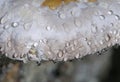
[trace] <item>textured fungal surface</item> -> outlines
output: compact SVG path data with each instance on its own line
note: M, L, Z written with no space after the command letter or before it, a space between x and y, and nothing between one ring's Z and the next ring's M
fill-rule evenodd
M7 57L18 60L22 60L23 62L30 61L35 61L39 62L42 60L66 61L72 59L76 58L80 58L88 54L91 54L101 50L108 47L112 46L116 44L120 44L120 1L118 0L87 0L89 1L79 0L76 1L72 0L68 0L68 1L70 3L66 4L58 3L58 5L53 5L56 2L52 2L52 3L52 7L51 5L47 3L47 5L43 6L43 3L45 3L45 0L0 0L0 42L1 52L7 56ZM65 3L66 0L61 1Z

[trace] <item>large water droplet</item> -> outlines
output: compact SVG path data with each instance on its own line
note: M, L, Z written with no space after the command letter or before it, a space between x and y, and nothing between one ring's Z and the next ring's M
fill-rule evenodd
M17 53L14 53L12 57L15 58L19 57L18 56Z
M66 15L61 13L60 12L59 16L61 19L65 19L66 17Z
M115 15L115 18L116 20L120 20L120 16L119 15Z
M108 12L109 15L112 15L113 13L112 9L111 11L110 9Z
M12 25L12 27L16 27L20 24L17 22L13 22Z
M50 31L51 29L50 25L49 27L48 25L46 28L47 31Z
M6 16L3 16L0 20L0 24L4 24L7 20Z
M35 47L39 46L38 45L38 43L36 42L32 45Z
M63 56L63 52L61 51L58 52L58 57L62 58L61 57Z
M101 15L99 16L101 20L104 20L105 18L105 16L103 15Z

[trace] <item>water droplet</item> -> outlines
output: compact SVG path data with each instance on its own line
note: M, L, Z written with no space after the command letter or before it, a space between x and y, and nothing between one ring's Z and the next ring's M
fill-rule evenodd
M4 48L0 48L0 51L3 52L4 50Z
M59 16L61 19L65 19L66 18L65 14L59 14Z
M85 38L82 40L86 41L89 39Z
M28 60L32 60L32 55L31 54L27 54L28 56L27 55Z
M103 41L102 40L98 42L101 43L99 44L103 45Z
M76 47L72 46L71 49L73 51L76 49L74 48Z
M24 56L24 54L22 54L21 53L20 58L23 58Z
M118 33L116 32L118 31L114 30L113 33L115 35Z
M113 27L115 25L112 23L110 23L110 27Z
M100 32L103 33L104 31L104 29L100 29Z
M89 42L88 41L88 45L91 45L93 43Z
M48 26L45 28L49 31L52 29L50 28L52 27Z
M42 39L38 41L41 43L42 43L46 44L47 42L47 40L46 39Z
M79 53L74 57L78 59L80 55Z
M0 20L0 24L4 24L7 20L6 16L3 16Z
M9 25L6 25L2 28L7 29L9 28Z
M109 47L113 44L110 43L108 43L108 47Z
M66 44L66 47L70 46L70 43L68 41Z
M93 26L91 29L92 32L95 33L97 32L97 26Z
M79 19L75 19L75 21L74 22L77 27L81 27L81 23Z
M110 36L108 34L105 36L105 40L108 41L110 40Z
M41 62L39 61L36 62L38 67L39 66L41 65Z
M43 39L43 43L47 44L45 43L47 43L47 39Z
M64 49L63 51L64 55L66 53L66 49Z
M64 61L67 61L69 59L66 57L65 56Z
M116 20L120 20L120 16L119 15L115 15L115 18Z
M15 58L17 57L17 54L15 52L12 57Z
M38 43L36 42L32 45L35 47L39 46L38 45Z
M113 31L110 30L109 33L112 34L113 34Z
M63 56L63 52L61 51L58 52L58 57L62 58L61 57Z
M108 12L109 15L112 15L113 13L112 9L111 11L110 9Z
M115 39L116 42L118 42L118 39Z
M12 27L17 27L19 25L18 22L13 22L12 25Z
M47 52L49 56L50 55L53 54L49 51Z
M75 47L78 43L77 40L76 40L73 42L73 43Z
M5 53L5 56L8 57L8 55L9 54Z
M7 46L10 47L11 47L11 43L12 42L8 41Z
M105 18L105 16L103 15L101 15L99 16L101 20L104 20Z
M31 28L31 24L30 23L26 23L25 25L24 23L24 28L25 30L29 30Z

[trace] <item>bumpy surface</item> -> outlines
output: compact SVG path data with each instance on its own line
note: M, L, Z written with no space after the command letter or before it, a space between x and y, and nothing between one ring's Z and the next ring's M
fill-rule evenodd
M71 2L68 4L63 4L55 9L53 10L48 7L43 7L42 5L44 1L45 0L0 0L0 43L1 51L3 54L4 52L7 57L14 59L21 60L25 62L29 60L35 61L48 60L62 61L62 60L66 61L69 59L80 58L88 54L91 54L101 50L107 47L109 47L120 43L120 1L118 0L98 0L94 2L88 0L89 2L82 0L75 2Z

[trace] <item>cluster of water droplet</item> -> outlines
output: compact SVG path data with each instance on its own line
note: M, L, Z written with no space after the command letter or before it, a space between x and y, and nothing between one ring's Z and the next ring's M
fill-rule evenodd
M103 8L100 7L104 5L103 3L98 6L89 6L85 4L87 3L80 4L82 3L76 4L78 3L72 3L68 5L58 8L58 10L52 10L46 9L40 7L40 10L37 10L35 6L36 11L37 12L33 13L29 10L28 11L30 12L24 16L29 19L23 22L24 17L23 19L22 17L20 21L13 21L14 17L14 16L10 18L10 17L9 13L1 18L0 21L0 42L1 52L5 53L5 55L14 59L17 59L25 61L29 61L33 60L38 62L42 60L46 60L65 61L76 58L80 58L86 55L87 54L92 54L105 48L108 47L115 45L117 42L119 45L120 39L120 13L114 13L117 12L113 9L107 8L107 10L105 5ZM24 37L25 43L20 44L22 41L23 36L21 35L19 40L19 35L23 33L25 35L24 36L28 35L30 38L26 37ZM31 6L27 5L25 5L24 9L21 6L22 10L27 10ZM31 17L31 13L33 16L32 18L28 18ZM17 14L13 12L12 14ZM8 20L13 20L11 21ZM36 31L34 32L31 31Z

